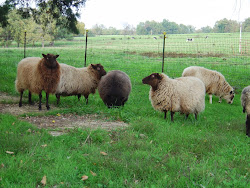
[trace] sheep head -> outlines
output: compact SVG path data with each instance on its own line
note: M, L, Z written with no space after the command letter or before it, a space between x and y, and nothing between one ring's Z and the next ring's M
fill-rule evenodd
M59 55L47 54L48 55L42 54L42 57L43 55L45 61L44 62L46 67L51 68L49 69L57 68L58 64L59 63L55 60L59 57Z
M97 75L100 80L102 76L106 75L106 72L101 64L91 64L92 68L97 71L98 75Z
M230 90L230 88L226 89L229 90L225 93L227 94L222 97L227 101L228 104L232 104L233 102L233 101L235 95L234 90Z
M159 82L162 80L162 76L158 73L154 73L144 78L142 81L143 84L147 84L151 86L154 91L157 90Z

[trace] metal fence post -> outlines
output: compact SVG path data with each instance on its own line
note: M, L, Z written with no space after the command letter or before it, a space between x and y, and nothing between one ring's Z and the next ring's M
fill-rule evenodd
M162 66L162 74L164 71L164 65L165 51L165 42L166 36L166 32L162 33L164 34L163 45L163 53Z
M88 34L88 30L86 30L86 35L85 48L85 60L84 67L86 67L87 53L87 42Z

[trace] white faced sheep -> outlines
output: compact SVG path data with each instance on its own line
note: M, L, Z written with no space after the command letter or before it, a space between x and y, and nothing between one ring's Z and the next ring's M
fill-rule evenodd
M60 64L61 68L61 72L60 81L56 90L57 103L61 102L60 101L60 95L65 96L78 95L78 99L82 95L84 96L86 100L86 104L88 104L88 97L90 93L94 94L97 88L99 82L102 76L103 76L107 73L106 72L101 64L91 64L87 67L81 68L75 68L75 67L64 64Z
M249 132L250 128L250 86L248 86L244 88L241 95L241 102L243 109L243 113L247 113L246 122L246 134L249 138L250 134Z
M189 76L193 76L198 78L202 80L205 85L206 89L206 93L209 94L209 99L211 105L212 103L212 95L215 95L219 97L219 103L221 103L222 99L222 98L226 100L228 102L227 103L231 104L233 103L234 95L234 90L225 79L225 77L220 73L216 71L197 66L192 66L185 69L184 70L182 74L183 77Z
M58 62L55 60L57 59L59 55L47 54L48 55L43 54L42 53L43 57L42 59L38 57L29 57L24 59L20 61L17 67L17 75L15 84L16 86L16 90L21 93L20 94L20 98L19 107L23 106L22 105L22 99L23 93L25 90L29 90L29 102L31 105L31 94L34 93L39 94L39 110L41 110L41 105L42 93L43 89L46 93L46 106L49 111L50 108L48 103L49 95L50 94L55 93L55 91L59 82L60 76L60 66Z
M143 84L147 84L151 86L149 94L149 98L154 109L165 113L164 118L166 120L166 115L169 110L171 113L171 121L173 121L173 116L175 112L180 112L186 115L186 119L190 113L194 113L196 119L199 112L203 111L205 107L205 87L203 83L200 79L193 77L182 77L174 79L169 78L168 76L163 73L159 74L160 73L153 73L142 80Z
M123 106L128 99L129 95L131 91L131 82L127 74L121 71L117 70L115 70L108 72L107 75L103 76L98 86L98 89L100 96L104 103L109 108L114 107Z

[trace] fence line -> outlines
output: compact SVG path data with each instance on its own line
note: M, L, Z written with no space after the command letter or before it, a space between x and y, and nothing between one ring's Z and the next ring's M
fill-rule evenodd
M167 35L165 39L164 35L146 36L106 36L86 37L86 40L77 38L72 41L55 41L54 47L50 47L48 42L45 48L35 47L31 44L24 45L28 49L23 51L23 56L41 56L41 52L50 51L57 53L62 53L60 49L66 49L72 52L72 59L66 60L62 54L60 57L64 63L71 62L76 62L75 66L82 66L83 61L86 67L86 61L89 63L95 62L103 63L112 62L109 69L119 69L121 64L126 64L126 71L135 71L134 67L130 67L130 62L133 61L140 63L139 68L144 70L145 74L153 71L164 72L171 77L180 77L183 69L192 65L197 65L216 70L222 73L228 79L226 80L237 88L235 89L241 89L243 86L250 85L250 33L242 33L241 40L239 33L215 34L195 33L197 34ZM13 48L17 50L19 55L15 54L18 63L22 58L22 49L12 44L8 48L0 47L1 53L0 57L5 56L12 55L11 52ZM148 67L147 64L153 65L153 69ZM85 48L85 56L81 55L84 53ZM35 52L35 49L40 49Z

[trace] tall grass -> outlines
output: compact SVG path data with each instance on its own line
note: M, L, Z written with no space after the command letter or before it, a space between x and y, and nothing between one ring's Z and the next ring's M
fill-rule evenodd
M9 114L0 114L0 187L33 187L42 186L41 180L45 175L47 178L46 187L246 187L249 183L249 139L245 135L245 116L242 112L240 101L240 92L243 87L250 84L249 79L249 65L245 59L237 59L237 57L229 57L225 60L220 57L208 57L196 58L192 57L178 58L166 58L165 71L170 77L179 77L185 67L192 65L206 65L210 68L219 69L225 76L232 86L236 86L236 95L233 105L228 105L224 100L220 105L217 98L213 98L213 104L208 103L208 96L206 96L206 110L201 113L196 122L192 114L186 121L183 115L175 113L175 123L171 122L168 113L167 120L163 120L163 113L154 111L148 98L149 87L141 82L142 78L154 72L161 72L161 58L142 55L137 49L140 44L139 40L132 51L129 46L108 49L90 44L87 63L101 63L107 71L118 69L127 73L130 77L132 84L132 91L129 99L123 108L115 109L109 109L105 106L97 93L89 97L89 104L85 105L83 101L78 102L75 97L62 98L58 110L51 109L45 116L59 113L64 114L70 113L80 115L89 114L97 114L99 118L110 120L122 120L129 124L128 128L117 129L110 131L98 129L78 128L68 130L67 134L57 137L53 137L44 129L40 129ZM14 86L17 64L23 57L22 49L14 48L0 49L0 91L18 96ZM58 61L82 68L84 57L84 45L70 45L47 48L27 48L28 56L41 56L41 53L49 53L60 54ZM56 98L51 95L49 102L56 105ZM118 38L110 41L117 43L123 41ZM88 179L84 181L80 180L83 175L87 175ZM97 37L92 39L101 42L103 38ZM15 152L13 154L5 153L7 151ZM33 96L34 100L38 100L37 96ZM132 39L127 39L129 45ZM25 115L40 115L31 113ZM104 152L108 155L103 155L99 152ZM27 91L24 99L27 100ZM246 64L245 67L238 64ZM234 65L237 69L231 69Z

